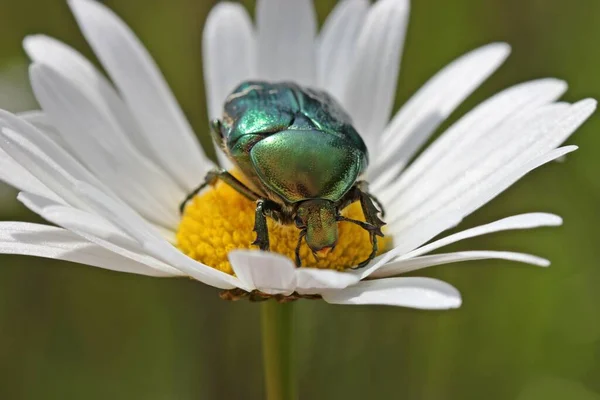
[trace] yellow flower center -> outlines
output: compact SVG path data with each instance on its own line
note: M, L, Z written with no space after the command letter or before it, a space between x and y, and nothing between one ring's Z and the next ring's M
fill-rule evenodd
M196 260L230 274L234 274L226 255L233 249L257 249L250 244L255 240L254 224L256 204L243 196L223 182L219 182L216 186L197 196L189 202L183 215L177 234L177 246L183 253ZM305 242L301 244L300 252L302 266L343 270L355 266L366 259L372 250L369 234L362 228L350 222L339 222L339 238L336 248L324 258L316 260ZM293 225L282 225L267 217L271 251L282 254L294 260L300 230ZM342 210L342 215L352 219L365 220L359 203L354 203ZM380 253L391 244L391 237L378 238Z

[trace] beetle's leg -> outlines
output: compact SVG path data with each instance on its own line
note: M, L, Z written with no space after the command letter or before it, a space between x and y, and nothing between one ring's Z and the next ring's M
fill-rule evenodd
M354 194L356 200L360 200L364 212L365 210L365 206L364 202L370 200L370 204L366 207L372 208L371 212L377 219L377 213L380 213L382 218L385 216L385 211L383 206L381 202L373 195L368 191L368 182L364 181L358 181L355 185L356 192ZM367 222L371 222L368 219L366 212L365 217L367 220ZM363 197L368 197L368 199L363 199ZM385 224L380 221L382 223L381 227Z
M256 232L256 240L251 244L257 246L264 251L268 251L270 246L269 242L268 229L266 217L266 201L261 199L257 201L257 204L255 214L255 221L254 232Z
M377 254L378 248L377 236L384 236L380 228L386 224L377 216L381 212L383 217L383 209L379 201L367 192L368 186L366 182L360 180L345 197L341 203L342 207L350 204L355 201L360 201L361 206L366 222L351 219L341 216L338 217L338 221L345 221L357 224L369 232L370 238L372 245L372 251L368 258L359 264L356 268L361 268L367 265ZM378 204L381 210L376 207L374 202Z
M373 232L369 232L372 245L372 251L367 259L366 259L357 265L354 269L357 269L362 268L369 264L370 261L374 259L377 254L378 250L378 248L377 235Z
M361 221L348 218L342 216L338 216L337 219L338 221L347 222L353 223L359 226L368 231L372 245L372 251L367 259L366 259L353 268L356 269L361 268L367 265L376 255L378 251L378 247L377 236L384 236L380 228L374 225Z
M353 223L359 226L370 233L372 233L378 236L384 236L379 227L375 225L365 222L348 218L343 216L338 216L336 221L343 222L348 222Z
M385 216L385 210L382 204L379 199L370 193L366 192L362 192L365 194L369 197L376 206L378 209L379 213L380 213L382 218L386 217Z
M218 175L218 170L211 170L205 175L204 182L187 195L185 199L181 202L179 208L180 214L183 214L185 207L189 201L193 198L208 185L215 185Z
M220 170L218 178L219 179L224 182L251 201L255 201L261 197L261 196L256 193L228 172L225 170Z
M241 182L227 171L223 169L218 168L208 171L205 177L204 182L188 195L186 197L180 204L180 213L183 214L186 204L208 185L215 185L218 180L221 180L252 201L256 201L260 196L247 187Z
M375 230L369 231L372 244L372 251L368 258L359 264L356 268L361 268L365 266L376 256L378 249L377 235L384 237L381 228L385 223L378 216L379 211L373 203L372 197L367 192L359 191L360 201L366 222L377 228ZM382 212L383 217L383 208L381 208Z
M280 205L270 200L264 199L258 199L256 203L257 205L255 213L255 223L254 230L256 233L256 240L251 244L258 246L261 250L268 251L270 247L268 232L267 217L280 221L283 212Z
M380 229L380 228L386 224L378 216L379 210L375 206L372 200L369 195L363 192L360 192L360 201L363 213L365 217L365 221L370 224L378 228L378 235L383 236Z
M217 143L222 149L223 143L223 134L221 129L222 125L221 121L218 119L214 119L210 121L210 132L213 139L215 143Z
M370 194L366 190L368 187L367 183L363 181L359 181L354 186L344 197L339 204L339 209L342 209L356 201L360 201L361 206L365 219L366 223L378 228L377 234L382 237L383 235L379 229L386 224L380 219L378 215L381 211L383 215L383 208L380 210L374 205L374 201L378 204L380 203Z
M301 245L303 240L306 235L306 230L301 230L299 234L299 237L296 249L295 250L295 257L296 267L301 267L300 250Z

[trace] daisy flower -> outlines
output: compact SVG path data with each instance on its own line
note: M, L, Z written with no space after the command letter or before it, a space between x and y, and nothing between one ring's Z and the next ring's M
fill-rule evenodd
M303 268L296 268L291 259L298 237L298 229L269 222L272 253L252 249L254 205L224 183L197 195L180 216L178 206L215 165L206 155L149 53L122 20L101 3L91 0L69 0L69 4L84 35L100 61L110 81L78 52L57 40L40 35L25 38L24 47L31 60L30 81L42 110L17 115L0 111L0 179L19 189L18 200L53 225L7 222L0 223L0 252L60 259L113 270L159 277L189 277L223 290L223 297L276 298L283 301L306 297L342 304L383 304L428 309L458 308L462 301L458 291L449 284L432 278L402 277L403 273L431 266L461 261L496 258L546 266L548 261L535 256L505 251L469 251L429 255L433 251L460 240L499 231L561 225L560 217L542 212L513 216L431 241L534 169L577 149L573 146L559 147L593 112L597 103L589 98L573 104L556 101L566 89L564 81L543 78L510 87L477 106L448 129L412 162L413 157L439 126L508 56L510 47L498 42L474 50L448 65L426 83L393 117L392 108L409 11L408 0L347 0L339 3L318 32L311 0L258 0L255 23L239 3L219 2L210 13L204 29L203 52L209 117L220 118L226 96L241 82L251 79L292 82L326 91L340 102L366 143L371 160L365 178L385 209L386 237L379 255L362 269L351 269L370 252L369 236L358 227L341 223L338 247L324 260L314 261L308 248L302 247ZM351 205L343 212L354 218L361 218L359 206ZM229 169L232 163L219 151L219 165Z

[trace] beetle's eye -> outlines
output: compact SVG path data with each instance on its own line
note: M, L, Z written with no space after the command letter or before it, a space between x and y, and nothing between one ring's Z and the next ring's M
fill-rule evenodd
M297 228L302 229L305 227L304 224L303 220L300 217L296 216L294 220L295 224Z

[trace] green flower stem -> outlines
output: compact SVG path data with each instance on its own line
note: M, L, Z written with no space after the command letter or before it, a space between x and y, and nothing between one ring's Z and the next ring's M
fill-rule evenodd
M297 395L294 365L293 314L294 302L281 304L269 299L261 304L262 334L264 365L267 400L297 400Z

